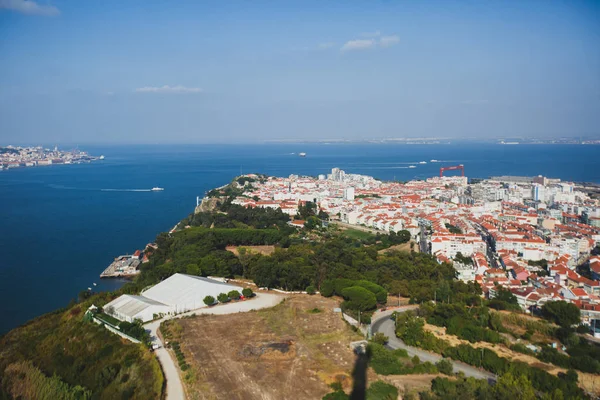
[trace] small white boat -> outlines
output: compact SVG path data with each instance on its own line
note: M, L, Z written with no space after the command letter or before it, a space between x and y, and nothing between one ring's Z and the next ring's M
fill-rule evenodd
M416 166L412 165L411 165L407 168L416 168Z
M427 162L425 161L420 161L419 164L427 164Z
M164 191L164 188L156 187L154 187L150 190L153 191Z
M438 160L434 159L433 159L429 161L433 163L434 162L438 162Z
M99 158L100 160L104 160L105 158L104 154L103 156L102 154Z
M306 153L302 152L300 152L299 155L301 157L306 157Z

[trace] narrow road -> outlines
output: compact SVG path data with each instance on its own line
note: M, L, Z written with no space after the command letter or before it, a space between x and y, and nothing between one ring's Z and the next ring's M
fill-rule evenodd
M194 314L212 314L219 315L252 311L260 309L273 307L283 300L284 296L267 293L257 293L253 299L249 300L210 307L202 308L174 316L168 316L145 325L145 329L149 331L151 336L152 344L157 344L159 347L155 352L157 358L162 367L164 375L166 387L166 400L183 400L186 398L180 376L174 360L164 346L157 333L161 322L169 319L178 318Z
M418 348L406 345L403 341L396 337L395 332L395 322L390 318L393 311L402 312L416 308L414 307L406 307L396 309L388 310L374 314L372 318L371 328L373 333L380 332L388 336L389 341L386 347L393 349L405 349L410 357L418 356L421 361L428 361L432 363L436 363L443 358L441 355L423 350ZM473 377L477 379L484 379L488 381L496 381L496 376L491 373L460 362L448 359L453 365L453 373L462 372L468 377Z

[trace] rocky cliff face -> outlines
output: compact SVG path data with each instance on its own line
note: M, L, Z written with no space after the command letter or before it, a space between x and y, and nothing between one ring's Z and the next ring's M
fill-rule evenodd
M217 202L221 202L224 200L217 198L203 198L201 203L195 209L194 213L196 214L202 212L209 212L214 211L217 207Z

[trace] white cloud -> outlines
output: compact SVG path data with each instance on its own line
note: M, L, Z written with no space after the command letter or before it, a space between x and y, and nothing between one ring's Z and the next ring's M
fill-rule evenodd
M376 42L375 40L371 39L358 39L354 40L351 40L347 42L341 47L341 51L345 52L346 51L359 50L363 50L375 47L377 43Z
M179 85L175 86L165 85L161 87L152 87L148 86L135 89L135 92L142 93L198 93L202 92L202 88L187 87Z
M389 47L399 43L400 39L398 35L381 36L381 33L379 31L371 33L364 33L360 36L369 36L372 38L366 39L357 39L348 41L339 49L343 52L354 50L362 50L374 48L379 47Z
M0 8L12 10L18 12L25 14L47 16L55 16L60 14L59 9L53 6L47 5L40 5L34 1L28 0L0 0Z
M389 47L398 43L400 40L399 36L395 35L390 35L392 36L384 36L380 38L380 45L383 47Z
M322 42L324 43L319 43L317 47L322 50L328 49L334 46L336 44L332 42Z

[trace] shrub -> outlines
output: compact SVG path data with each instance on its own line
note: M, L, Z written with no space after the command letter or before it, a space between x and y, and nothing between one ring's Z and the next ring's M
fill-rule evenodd
M446 359L442 359L435 364L439 372L443 374L449 375L453 375L453 367L452 363L448 360Z
M306 289L307 294L312 295L314 295L316 293L316 289L315 287L311 285L310 287L309 285Z
M329 280L326 280L321 284L320 289L320 294L325 297L329 297L333 296L334 292L334 285L333 281Z
M220 293L217 297L217 300L222 303L230 302L228 301L230 300L228 296L228 295L224 293Z
M241 296L239 291L235 290L233 290L229 292L228 295L229 298L234 300L238 300L240 297Z
M204 303L208 306L209 306L213 305L216 301L214 297L212 296L206 296L203 300Z
M372 383L369 387L366 392L366 400L396 400L398 397L398 389L393 385L386 383L382 381L377 381Z
M353 287L348 287L342 290L342 294L345 300L345 306L351 309L356 310L362 311L371 310L376 308L377 302L376 298L374 294L368 290L362 287L356 286L351 286Z
M388 343L389 339L390 338L381 332L378 332L374 334L371 340L375 343L382 345L384 345Z
M350 398L349 397L346 393L341 390L337 390L337 391L330 393L326 394L322 399L323 400L347 400Z
M580 310L576 305L563 301L552 301L544 304L542 308L542 317L555 323L563 327L567 328L579 322L580 320Z
M245 298L249 298L254 296L254 292L249 288L245 288L242 290L242 294Z
M372 292L376 297L378 303L383 304L387 303L387 291L381 286L366 280L360 280L355 282L354 286L362 287Z

